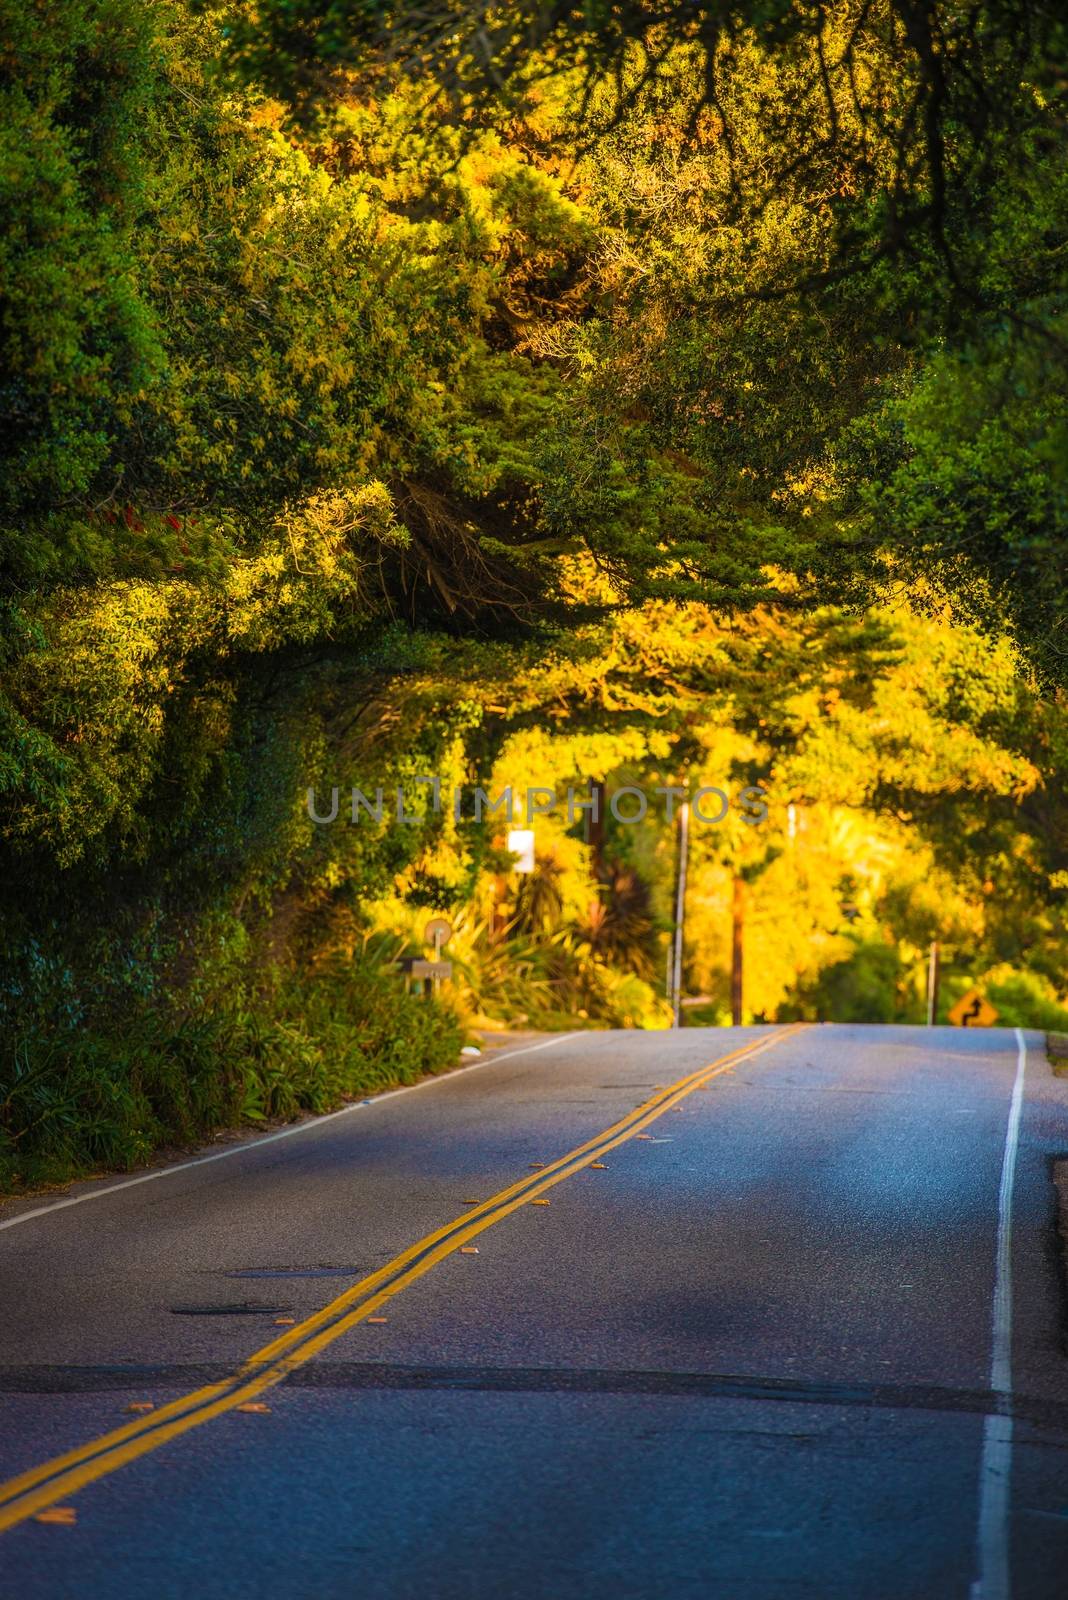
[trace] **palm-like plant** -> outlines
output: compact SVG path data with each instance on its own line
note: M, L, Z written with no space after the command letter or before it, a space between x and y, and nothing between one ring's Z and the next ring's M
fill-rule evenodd
M590 906L580 933L598 958L637 977L650 980L655 972L654 924L648 886L632 869L617 862L607 862L601 871L598 897Z

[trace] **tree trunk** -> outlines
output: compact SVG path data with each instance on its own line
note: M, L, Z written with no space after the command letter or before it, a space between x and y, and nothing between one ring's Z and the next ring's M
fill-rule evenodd
M741 876L735 875L733 882L732 907L732 943L731 998L732 1024L741 1027L743 1020L743 1006L744 964L743 945L745 905L745 885Z

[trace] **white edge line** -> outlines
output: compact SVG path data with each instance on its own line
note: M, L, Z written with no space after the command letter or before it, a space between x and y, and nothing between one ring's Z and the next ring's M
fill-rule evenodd
M48 1214L197 1167L248 1152L321 1126L331 1121L397 1096L415 1092L517 1056L553 1046L583 1035L587 1030L562 1034L508 1052L488 1054L484 1059L437 1074L427 1076L415 1084L403 1086L352 1102L336 1111L313 1117L270 1134L247 1140L208 1155L162 1167L84 1194L63 1199L25 1212L0 1222L0 1231Z
M1009 1600L1011 1589L1009 1554L1009 1527L1013 1424L1011 1415L993 1413L985 1418L981 1453L977 1553L978 1574L971 1587L970 1600ZM1026 1042L1021 1028L1015 1029L1018 1048L1017 1067L1008 1119L999 1192L995 1286L993 1303L990 1384L993 1393L1009 1398L1012 1393L1012 1203L1027 1056Z

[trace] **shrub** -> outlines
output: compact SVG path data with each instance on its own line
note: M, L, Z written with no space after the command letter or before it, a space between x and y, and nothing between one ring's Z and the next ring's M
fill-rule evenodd
M162 1147L193 1144L222 1127L323 1112L344 1101L446 1069L455 1062L464 1033L458 1016L446 1005L405 993L395 976L358 965L282 982L250 1004L242 1000L190 1018L147 1008L108 1026L23 1032L0 1067L0 1186L10 1189L142 1164Z

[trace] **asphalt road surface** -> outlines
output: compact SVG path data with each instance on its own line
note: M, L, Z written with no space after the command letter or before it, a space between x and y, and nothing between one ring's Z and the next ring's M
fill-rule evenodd
M788 1600L1064 1600L1068 1592L1068 1365L1051 1162L1068 1151L1068 1081L1052 1077L1039 1036L1007 1031L823 1027L580 1034L506 1047L472 1069L132 1182L113 1179L0 1211L1 1591L34 1600L268 1596L306 1600Z

